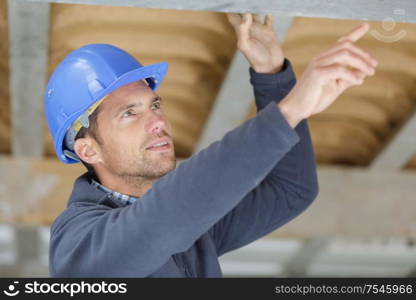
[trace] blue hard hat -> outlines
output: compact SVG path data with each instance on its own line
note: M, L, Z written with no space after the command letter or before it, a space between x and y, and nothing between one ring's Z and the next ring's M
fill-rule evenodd
M135 81L145 80L154 91L159 86L167 71L168 64L164 62L146 66L141 65L135 58L120 48L107 44L90 44L73 51L57 66L50 78L46 90L44 100L47 123L52 136L57 157L64 163L73 163L78 162L75 152L66 146L64 140L67 133L73 123L83 117L88 110L110 93L122 86Z

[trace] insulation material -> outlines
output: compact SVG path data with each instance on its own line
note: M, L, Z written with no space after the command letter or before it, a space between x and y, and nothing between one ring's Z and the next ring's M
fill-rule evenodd
M144 65L166 60L170 65L167 77L159 92L164 99L165 109L172 124L177 156L186 157L190 155L200 135L215 98L235 51L235 34L223 13L84 5L51 4L49 59L49 75L58 63L71 51L86 43L112 43L134 54ZM370 22L373 31L365 36L358 45L371 52L380 62L376 75L367 79L364 85L348 90L326 111L310 119L311 132L318 162L330 164L368 165L395 131L415 107L416 24L395 24L390 33L383 29L383 24L379 22ZM361 21L303 18L296 18L286 37L284 48L286 55L293 63L296 74L300 76L311 58L332 45L340 35L353 29ZM2 106L0 113L0 153L10 153L10 113L8 82L8 34L6 1L0 1L0 36L3 42L0 46L0 102ZM45 148L48 155L55 156L51 139L45 123ZM406 35L395 42L388 42L388 35L404 31ZM406 166L416 168L416 155ZM381 40L384 34L386 41Z
M414 108L416 103L416 42L416 24L392 24L395 28L389 32L385 32L386 25L379 22L369 22L371 26L370 32L359 41L357 45L370 53L380 62L375 75L367 78L363 85L349 89L330 107L325 111L310 118L309 122L314 146L318 162L328 164L369 165L381 148L398 126L407 118ZM299 78L310 60L318 54L332 46L341 35L350 31L361 23L361 21L324 19L296 18L287 35L284 45L285 54L292 61L295 72ZM405 36L396 42L387 42L387 37L397 32L406 32ZM386 36L384 40L380 39L382 33ZM254 107L250 115L254 114Z
M358 46L370 52L379 62L376 75L368 78L362 86L352 88L345 93L326 111L311 118L310 123L312 135L318 161L322 163L342 163L356 165L365 165L369 164L395 129L408 116L415 104L416 96L415 88L416 78L416 53L415 49L416 31L416 24L395 24L396 28L393 33L384 33L386 37L396 32L405 31L406 35L402 40L392 43L375 38L375 33L382 33L385 26L377 22L370 22L371 30L363 39L358 42ZM340 34L348 32L360 23L360 21L298 18L291 29L285 44L285 50L288 56L293 58L295 62L295 71L299 76L311 58L327 48L338 38Z
M186 157L190 155L203 127L226 71L235 52L235 35L224 14L211 12L180 11L138 8L58 4L52 4L51 15L49 62L49 75L53 71L54 67L71 51L85 44L94 43L110 43L124 49L133 55L144 65L165 61L169 62L169 70L164 82L157 92L165 99L164 104L165 110L172 124L176 155L180 157ZM46 152L50 155L54 154L50 135L47 133Z

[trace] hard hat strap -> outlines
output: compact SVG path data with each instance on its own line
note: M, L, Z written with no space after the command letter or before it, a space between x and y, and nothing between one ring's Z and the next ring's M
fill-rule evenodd
M107 96L107 95L102 98L89 107L84 113L75 120L71 126L67 131L64 138L64 144L67 149L68 150L64 150L64 154L69 157L73 159L79 160L74 152L74 148L75 138L79 131L82 127L89 128L90 126L89 117L96 109Z

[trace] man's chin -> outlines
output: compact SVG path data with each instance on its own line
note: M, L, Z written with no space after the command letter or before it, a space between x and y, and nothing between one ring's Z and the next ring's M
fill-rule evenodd
M174 155L170 154L171 155L162 155L152 161L152 165L154 166L154 170L158 170L157 173L159 173L161 177L162 176L175 169L176 165L176 158Z

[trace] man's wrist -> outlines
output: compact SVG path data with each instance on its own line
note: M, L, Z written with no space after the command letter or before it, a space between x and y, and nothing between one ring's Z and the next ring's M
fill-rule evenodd
M262 74L274 74L278 73L282 70L283 64L283 62L281 65L273 67L267 66L257 67L259 66L252 66L253 70L257 73Z
M284 98L282 101L276 104L287 121L289 125L293 128L294 128L301 122L303 118L299 113L295 107L293 105L294 101L290 101L290 98Z
M250 83L254 86L258 88L277 89L282 92L284 91L286 95L294 86L296 82L296 77L293 71L292 66L289 60L285 58L283 63L282 68L278 73L272 74L266 74L258 73L250 66L249 70L250 78Z
M256 73L265 74L274 74L278 73L283 69L284 61L284 57L278 59L278 61L279 62L268 65L261 65L263 66L253 64L251 66Z

